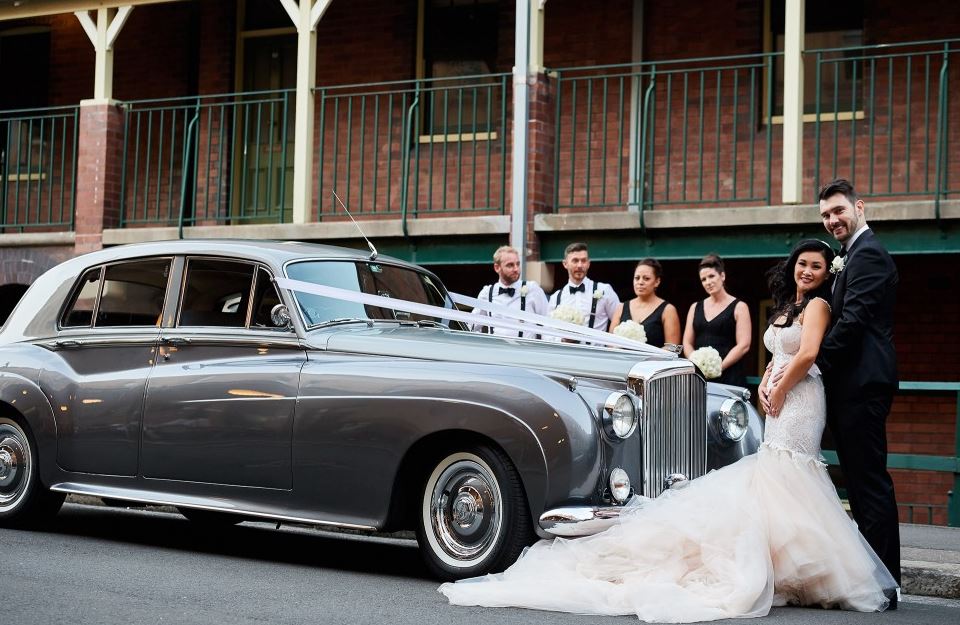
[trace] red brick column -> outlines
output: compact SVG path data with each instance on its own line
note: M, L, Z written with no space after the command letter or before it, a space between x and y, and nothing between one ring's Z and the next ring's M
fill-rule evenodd
M123 114L117 102L88 100L81 102L78 137L77 188L75 212L75 253L79 254L102 249L102 229L117 227L120 222L123 126Z
M554 212L554 160L556 120L555 113L554 89L549 77L542 72L536 74L529 91L528 156L528 204L526 234L526 243L530 253L526 259L536 261L540 259L540 251L539 238L534 229L534 219L536 214Z

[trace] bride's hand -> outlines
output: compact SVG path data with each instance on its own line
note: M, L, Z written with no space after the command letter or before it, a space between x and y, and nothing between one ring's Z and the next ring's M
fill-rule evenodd
M778 386L774 386L767 394L768 410L766 411L769 416L778 417L785 400L785 395Z

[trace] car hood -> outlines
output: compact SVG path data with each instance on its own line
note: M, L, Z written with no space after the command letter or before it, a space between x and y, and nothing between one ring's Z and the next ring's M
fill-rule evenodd
M436 328L410 327L366 327L344 326L312 332L306 341L313 346L330 351L442 361L515 366L563 374L619 381L624 381L635 364L654 360L675 361L676 356L660 349L658 354L651 354L529 339L510 338Z

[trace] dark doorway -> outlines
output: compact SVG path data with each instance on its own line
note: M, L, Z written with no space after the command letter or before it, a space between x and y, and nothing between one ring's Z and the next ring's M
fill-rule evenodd
M0 286L0 325L4 324L11 313L27 290L29 286L18 284L9 284Z

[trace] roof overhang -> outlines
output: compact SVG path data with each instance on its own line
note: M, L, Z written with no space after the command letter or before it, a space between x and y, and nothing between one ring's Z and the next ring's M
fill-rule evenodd
M71 14L78 11L86 11L104 8L116 8L124 6L137 6L182 1L182 0L45 0L0 0L0 21L60 14Z

